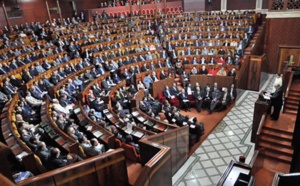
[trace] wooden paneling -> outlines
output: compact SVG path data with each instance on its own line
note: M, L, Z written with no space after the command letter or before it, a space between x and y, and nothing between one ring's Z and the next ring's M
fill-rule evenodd
M122 186L128 185L128 178L126 166L126 160L124 156L124 149L117 149L110 152L108 152L96 157L90 158L86 160L51 171L32 178L27 179L18 183L18 185L35 186L44 185L42 186L59 185L92 185L118 185Z
M230 10L240 10L251 9L255 9L256 5L256 0L227 0L227 9Z
M269 0L263 0L262 7L262 9L268 9L269 4Z
M278 73L282 74L286 66L289 61L291 56L293 56L292 64L290 65L296 66L300 66L300 46L279 46L279 59L278 64L279 62L278 69L277 73Z
M162 145L168 146L172 149L171 153L172 165L172 175L174 175L187 159L189 150L188 148L189 146L189 128L188 126L184 126L177 129L174 129L164 133L160 133L160 134L147 137L148 140L156 142ZM142 155L141 153L141 157L143 157Z
M231 85L234 81L233 77L223 76L216 76L198 75L191 75L190 77L190 81L192 86L196 86L195 85L197 81L199 83L201 87L204 87L208 82L212 87L214 83L217 82L219 87L230 87Z
M155 99L157 97L158 93L162 92L165 88L165 86L171 87L172 86L174 82L174 78L166 78L166 79L158 81L152 83L151 86L152 95Z
M214 10L218 11L221 10L221 0L212 0L211 3L207 3L209 2L206 0L205 5L205 10L208 11L216 11Z
M41 22L45 22L48 18L46 7L44 0L36 0L34 1L27 2L25 1L18 1L19 3L20 9L23 10L23 17L21 18L13 18L9 19L11 25L19 24L27 22L29 23L37 21ZM50 7L50 4L49 5Z
M200 11L204 11L205 9L205 0L183 0L183 8L184 12L189 12Z
M295 46L300 45L300 36L299 32L300 28L300 18L275 18L271 19L267 19L267 26L266 47L266 53L269 60L270 66L270 73L277 73L279 64L279 50L278 46L281 45L293 45Z
M248 89L253 90L254 90L258 91L259 89L260 82L261 70L263 58L265 58L265 54L264 56L250 56L249 72L248 77Z

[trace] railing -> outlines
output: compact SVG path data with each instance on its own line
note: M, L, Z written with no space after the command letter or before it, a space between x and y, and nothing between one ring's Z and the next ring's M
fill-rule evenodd
M259 134L260 136L261 131L266 119L266 113L262 115L259 125L259 127L256 134L258 138Z
M38 185L71 185L75 186L88 185L112 185L125 186L129 185L128 180L126 165L126 161L123 149L117 149L110 152L105 153L99 156L93 157L86 160L75 163L34 177L25 180L17 183L17 185L31 186Z
M258 144L262 129L265 123L267 117L267 113L265 112L261 117L258 127L257 132L256 130L255 141L255 149L256 149Z
M288 98L292 83L293 79L294 73L291 68L287 68L287 69L284 73L283 83L282 87L283 85L283 90L287 90L284 93L284 100L285 100L283 104L283 113L285 112L286 102L287 98Z

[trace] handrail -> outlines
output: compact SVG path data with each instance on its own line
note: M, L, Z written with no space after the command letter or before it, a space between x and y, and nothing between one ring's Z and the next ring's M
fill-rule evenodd
M259 125L259 127L256 134L258 137L260 135L262 128L266 118L266 113L262 115Z
M293 80L294 72L292 71L290 75L288 85L286 89L285 96L286 99L288 97L291 86Z

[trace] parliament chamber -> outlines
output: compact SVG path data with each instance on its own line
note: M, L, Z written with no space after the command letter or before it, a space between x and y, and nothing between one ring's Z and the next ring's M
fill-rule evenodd
M99 0L14 0L1 0L0 19L0 113L1 126L0 137L0 185L74 185L133 186L150 185L164 186L172 185L300 185L300 148L298 144L300 120L299 110L300 90L300 0L163 0L117 0L113 1Z

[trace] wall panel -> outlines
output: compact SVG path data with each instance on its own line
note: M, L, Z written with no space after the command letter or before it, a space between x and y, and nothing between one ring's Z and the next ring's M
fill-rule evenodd
M300 36L299 32L300 28L300 18L275 18L271 19L267 19L267 26L266 47L266 54L267 54L270 66L270 73L277 73L278 64L279 60L278 55L279 57L278 51L279 53L278 46L281 45L296 45L294 46L300 45Z
M205 0L183 0L183 8L185 12L203 11L205 10Z
M227 0L227 9L230 10L240 10L251 9L255 9L256 5L256 0Z
M262 9L268 9L269 4L269 0L263 0Z
M205 10L208 11L212 11L221 10L221 0L214 0L210 3L209 4L207 0L205 3Z

